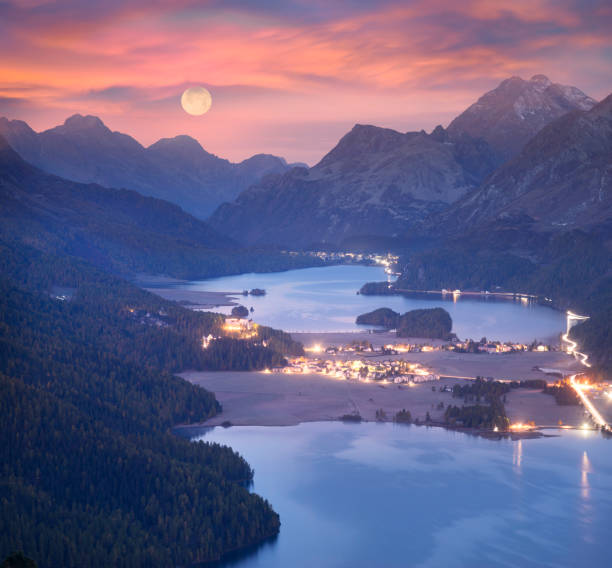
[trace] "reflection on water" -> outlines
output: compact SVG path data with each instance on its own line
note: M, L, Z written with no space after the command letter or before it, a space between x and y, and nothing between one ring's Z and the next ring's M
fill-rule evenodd
M519 439L514 446L513 460L513 464L518 472L519 474L521 470L522 460L522 443L523 443L522 439Z
M351 266L330 266L267 274L246 274L178 285L177 287L192 290L231 292L239 293L254 288L264 288L268 293L264 296L236 296L236 301L254 309L253 317L257 322L290 331L354 331L361 328L354 323L357 315L382 307L388 307L400 312L431 307L444 307L453 318L453 331L461 338L479 339L484 336L492 340L531 342L534 338L547 340L565 330L565 314L528 301L507 299L496 299L491 296L468 296L456 293L443 295L414 294L403 296L365 296L357 293L361 286L367 281L384 281L385 271L379 267ZM217 310L228 314L232 309L226 307Z
M581 493L581 501L579 505L579 518L581 526L581 537L584 542L593 545L595 537L593 533L593 508L594 504L591 500L591 487L589 481L589 475L593 473L590 461L586 449L583 453L581 461L581 479L580 483Z
M582 492L581 492L583 499L588 500L590 496L590 489L588 477L588 474L591 473L591 467L586 450L585 450L583 454L581 465L581 484Z
M236 427L208 430L201 438L229 445L241 453L256 470L253 490L269 500L281 516L281 533L276 541L232 561L230 565L239 568L301 566L332 568L344 566L429 567L516 566L527 567L546 566L571 567L585 565L599 566L608 565L609 525L612 520L612 457L610 442L594 434L586 438L577 432L562 431L559 437L514 441L492 441L435 428L369 423L355 425L332 422L304 424L292 427Z

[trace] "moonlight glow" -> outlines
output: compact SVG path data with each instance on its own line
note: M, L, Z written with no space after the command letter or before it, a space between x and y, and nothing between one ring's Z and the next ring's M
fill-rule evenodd
M210 92L206 89L202 87L190 87L182 93L181 102L182 108L189 114L196 116L204 115L210 108L212 103L212 98Z

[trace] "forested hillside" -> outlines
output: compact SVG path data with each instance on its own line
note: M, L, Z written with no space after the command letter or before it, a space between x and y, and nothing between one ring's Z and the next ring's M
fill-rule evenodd
M444 243L408 256L404 270L395 287L401 289L451 289L495 291L499 286L502 290L540 295L552 299L550 303L561 309L569 309L590 316L589 320L572 328L572 336L578 339L583 349L590 354L598 370L612 375L612 276L609 271L612 264L612 226L606 222L589 231L575 230L557 235L553 235L506 226L498 222L452 243Z
M229 449L203 443L193 444L173 435L169 430L178 423L200 422L220 411L214 395L167 372L212 363L202 355L201 335L220 329L221 316L191 312L70 257L49 255L23 245L3 242L0 246L0 442L1 466L0 557L21 549L41 566L171 566L211 560L230 550L255 543L278 532L279 518L265 501L247 491L242 483L253 477L249 465ZM225 366L241 368L282 360L282 355L271 348L234 340L233 351L222 356ZM285 337L285 347L293 344Z

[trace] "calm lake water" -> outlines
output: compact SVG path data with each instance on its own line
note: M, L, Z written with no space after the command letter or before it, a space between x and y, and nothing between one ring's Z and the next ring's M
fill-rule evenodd
M193 290L240 292L245 289L265 288L268 295L260 297L237 297L238 302L254 308L253 319L259 323L288 331L353 331L361 328L354 323L357 315L382 307L388 307L402 313L408 310L442 306L449 312L453 321L453 330L461 339L470 338L479 339L484 336L492 340L529 342L535 339L548 340L565 329L565 315L545 306L490 298L485 301L464 296L454 303L451 297L444 299L440 296L405 297L401 296L364 296L355 294L365 282L387 280L382 267L350 266L330 266L264 274L245 274L182 284L177 287ZM220 312L229 313L232 308L217 308Z
M282 519L279 538L225 564L236 568L335 567L549 567L609 566L612 511L612 446L596 432L564 431L559 437L519 441L491 441L441 429L376 423L349 424L331 422L285 427L247 427L215 428L199 434L194 438L227 444L243 455L255 470L253 490L269 500Z

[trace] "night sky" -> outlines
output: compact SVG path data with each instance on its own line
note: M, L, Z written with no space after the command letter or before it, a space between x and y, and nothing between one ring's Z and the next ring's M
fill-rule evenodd
M432 1L374 2L362 0L250 1L199 2L183 1L65 1L25 0L0 3L0 116L25 120L36 130L51 128L75 113L99 115L110 128L128 133L147 146L159 138L185 133L194 136L209 151L236 161L262 151L314 164L356 123L369 123L405 131L444 125L481 95L511 75L527 78L541 72L555 82L574 85L598 100L612 91L612 4L608 1ZM213 109L200 118L182 112L179 101L183 89L200 84L212 91Z

